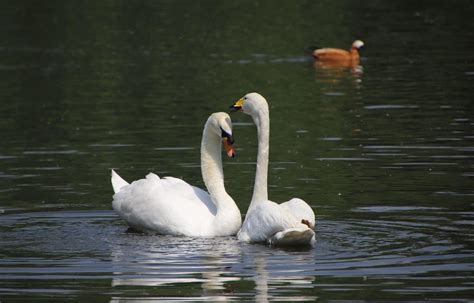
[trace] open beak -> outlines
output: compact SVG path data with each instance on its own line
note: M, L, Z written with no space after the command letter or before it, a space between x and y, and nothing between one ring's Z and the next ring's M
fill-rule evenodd
M231 106L230 107L230 112L241 111L242 109L243 104L244 100L243 98L242 98L237 101Z
M235 157L235 151L233 145L230 140L226 137L224 138L223 139L223 144L228 157L232 158Z

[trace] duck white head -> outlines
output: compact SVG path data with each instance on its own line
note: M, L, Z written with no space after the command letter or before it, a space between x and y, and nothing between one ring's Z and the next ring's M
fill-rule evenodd
M357 49L357 50L363 47L364 46L364 42L360 40L355 40L357 41L354 41L351 47L353 49Z

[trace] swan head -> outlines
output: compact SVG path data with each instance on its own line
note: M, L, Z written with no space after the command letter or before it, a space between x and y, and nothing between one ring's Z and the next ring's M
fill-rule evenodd
M252 116L263 108L266 108L268 111L268 103L264 97L257 93L253 92L254 93L249 93L244 96L234 103L230 108L230 112L238 111L242 111L242 112Z
M355 40L357 41L354 41L351 47L352 49L356 49L358 50L364 46L364 42L360 40Z
M213 113L208 119L207 124L211 126L211 128L215 135L221 137L226 152L229 157L235 157L235 151L233 146L234 140L232 133L232 125L230 117L227 113L222 112Z

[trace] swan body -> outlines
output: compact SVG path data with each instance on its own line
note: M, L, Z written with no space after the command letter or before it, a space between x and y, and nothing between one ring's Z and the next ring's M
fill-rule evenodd
M133 182L129 184L124 180L113 170L111 179L114 192L112 207L132 228L142 231L152 231L160 234L199 237L207 237L235 235L241 226L241 213L234 201L227 193L224 187L220 141L224 143L228 156L233 156L232 140L232 128L230 118L227 113L214 113L209 117L204 128L201 146L201 166L202 176L209 193L201 189L191 185L180 179L172 177L160 178L157 174L149 173L145 178Z
M313 212L307 203L300 199L295 198L280 204L267 200L260 203L247 213L244 223L238 234L238 239L247 242L265 242L275 245L313 245L315 240L315 231L306 224L302 223L303 220L308 220L314 226L315 221Z
M360 40L353 41L353 43L349 51L341 49L331 48L320 48L313 50L312 54L315 59L321 62L343 63L352 64L358 64L360 59L359 53L359 49L363 47L364 43Z
M269 153L269 117L268 104L264 97L257 93L251 93L246 95L238 101L231 107L231 111L240 110L251 116L257 127L258 137L258 144L257 165L256 174L252 199L243 224L237 235L239 240L247 242L266 242L273 245L315 245L315 234L314 230L315 220L314 212L306 202L298 198L294 198L286 202L279 204L268 200L268 190L267 185Z

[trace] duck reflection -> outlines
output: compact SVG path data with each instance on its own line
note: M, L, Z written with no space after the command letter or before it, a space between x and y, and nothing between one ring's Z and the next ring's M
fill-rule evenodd
M361 89L362 85L363 66L357 64L355 65L338 62L332 62L314 61L313 63L315 82L316 80L317 85L321 87L323 93L332 96L341 96L349 93L348 90L357 90Z
M360 62L353 62L351 61L347 62L331 61L327 62L315 60L313 63L313 67L319 71L324 72L328 74L339 75L341 76L345 74L349 71L355 77L360 77L363 73L363 66L358 63Z

